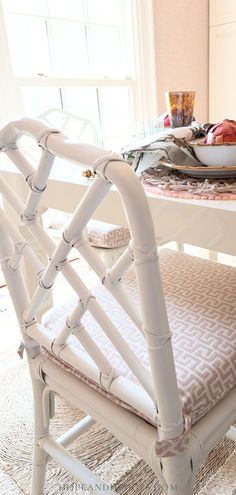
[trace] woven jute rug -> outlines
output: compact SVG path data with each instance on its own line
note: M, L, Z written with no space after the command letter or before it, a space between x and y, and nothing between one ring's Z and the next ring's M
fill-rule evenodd
M145 190L159 196L166 196L184 199L211 200L236 200L236 178L205 178L190 177L176 169L167 169L166 167L158 166L157 167L148 169L143 172L140 177Z
M0 433L0 495L30 495L30 489L32 444L32 401L30 381L26 362L22 362L14 368L6 370L0 374L0 408L1 412ZM108 432L98 425L96 425L72 444L70 450L88 466L104 479L107 483L112 484L117 492L122 495L159 495L163 493L162 488L149 467L131 451L120 443ZM204 463L195 485L195 492L204 495L232 495L236 486L236 455L234 451L235 443L225 438L208 457ZM76 493L82 495L88 493L59 466L51 461L48 466L45 495L69 495ZM64 431L82 418L84 414L60 398L57 398L56 416L53 420L52 434L59 435Z

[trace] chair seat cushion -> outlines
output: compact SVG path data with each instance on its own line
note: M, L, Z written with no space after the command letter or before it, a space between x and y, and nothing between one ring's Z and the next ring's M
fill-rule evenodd
M105 248L116 248L121 247L127 245L130 239L130 234L129 229L121 226L95 220L91 220L88 222L87 229L88 237L91 245L98 247Z
M201 418L215 406L236 384L236 269L231 267L194 257L178 252L163 249L160 253L160 265L170 325L173 335L172 340L176 365L178 385L183 411L191 415L193 424ZM149 370L149 362L144 337L135 327L104 287L100 287L93 291L99 302L113 321L145 367ZM118 372L136 385L137 381L116 350L87 311L83 319L84 325L91 329L90 333L94 338ZM43 322L47 328L54 332L62 327L66 316L74 304L75 300L48 311ZM138 294L133 271L131 270L123 278L127 292L138 305ZM79 366L65 362L62 356L61 365L66 366L73 372L79 371ZM134 404L126 396L126 404L134 411ZM151 411L147 415L151 423Z
M87 225L87 232L89 240L92 246L103 248L117 248L122 247L127 245L130 239L130 232L128 228L113 224L101 221L90 219ZM48 215L48 227L51 232L51 236L53 232L54 237L60 236L65 226L65 222L67 222L71 215L60 212L56 212L51 219L52 213Z

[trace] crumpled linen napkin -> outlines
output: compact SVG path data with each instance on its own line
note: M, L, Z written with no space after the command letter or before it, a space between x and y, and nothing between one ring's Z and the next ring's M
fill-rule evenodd
M187 145L189 141L199 138L205 135L206 133L201 123L193 122L191 126L172 129L168 129L156 135L143 139L124 148L121 151L122 156L130 162L134 171L139 174L149 168L153 168L158 166L160 159L164 158L178 164L199 165L199 161L195 156L194 149Z

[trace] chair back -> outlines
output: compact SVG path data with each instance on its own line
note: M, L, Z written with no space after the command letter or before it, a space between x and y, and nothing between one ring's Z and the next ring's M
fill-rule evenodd
M90 376L106 390L112 389L111 384L117 374L104 350L85 327L81 333L81 319L88 310L112 343L141 386L141 392L132 386L124 391L125 382L117 380L116 395L122 397L126 394L133 397L133 402L142 403L141 398L147 399L153 403L154 423L158 420L161 436L165 438L166 433L174 438L183 431L182 414L178 393L171 339L161 281L156 243L152 220L147 199L139 180L130 167L120 156L90 145L79 143L72 143L57 129L48 127L44 122L30 119L22 119L9 123L0 133L0 147L15 164L28 185L28 194L25 201L12 189L8 182L1 177L0 183L2 195L15 211L22 226L31 232L39 245L47 252L49 259L47 266L42 266L34 250L11 222L6 211L1 209L1 228L0 247L1 263L17 314L22 334L23 342L31 359L40 353L42 348L59 356L62 349L66 348L64 354L69 360L74 358L73 350L67 345L72 334L81 342L90 360L85 362L82 356L78 357L81 372ZM69 223L65 228L59 246L55 244L45 231L40 220L42 212L43 199L54 160L56 156L91 166L94 177L84 196L78 205ZM131 242L119 260L108 270L92 249L86 235L86 225L113 185L117 188L122 200L131 234ZM72 247L77 249L100 278L101 283L128 316L136 331L143 334L149 357L150 371L142 365L134 350L128 344L119 330L80 277L68 261L68 256ZM78 301L62 327L55 336L50 336L43 325L38 324L37 319L60 270L78 296ZM21 136L26 134L34 138L41 150L41 156L37 168L32 167L19 149L18 143ZM134 268L140 300L140 309L133 301L122 285L122 278L132 264ZM21 266L22 256L26 259L32 270L38 275L38 285L32 297L28 292Z
M58 128L69 137L74 140L80 142L85 142L99 146L100 140L98 132L95 126L92 121L82 116L75 115L71 113L61 109L56 108L52 108L47 110L39 116L39 119L44 121L50 126L56 127Z

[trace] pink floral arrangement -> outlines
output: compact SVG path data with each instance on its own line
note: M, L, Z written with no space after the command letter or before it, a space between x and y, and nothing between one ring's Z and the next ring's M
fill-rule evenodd
M155 127L170 127L170 121L169 116L167 112L164 113L160 116L158 118L156 122Z
M168 113L164 118L164 127L170 127L170 121Z
M212 127L210 129L206 137L205 142L207 144L221 144L225 143L236 142L236 121L227 119L224 119L222 122L218 123Z

